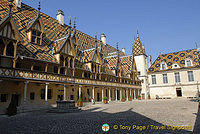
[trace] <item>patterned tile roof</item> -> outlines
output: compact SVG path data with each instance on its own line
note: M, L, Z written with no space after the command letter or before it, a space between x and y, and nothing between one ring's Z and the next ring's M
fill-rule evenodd
M133 56L131 55L129 56L127 56L121 57L121 63L123 70L127 73L131 73L132 68Z
M134 43L133 49L133 53L135 56L142 55L146 55L145 50L143 47L141 42L139 36L137 36L136 41Z
M13 14L12 16L20 35L21 36L23 41L22 43L18 45L17 49L17 53L23 56L30 57L35 59L54 63L59 63L53 54L54 52L59 50L62 46L68 37L70 28L73 34L74 29L70 27L67 25L60 25L58 21L55 19L41 12L40 11L40 15L43 27L45 34L42 39L42 45L38 45L30 43L28 36L27 31L31 26L38 18L38 11L35 9L23 3L22 2L21 9L19 9L13 4L13 9L12 7ZM90 61L94 52L95 45L95 41L96 39L80 31L76 30L75 35L78 44L77 45L77 50L75 53L77 54L76 59L77 63L82 62L84 59L84 62ZM97 46L99 49L101 45L103 49L103 52L102 52L105 57L107 56L111 56L116 55L117 49L107 44L103 45L101 41L97 40ZM7 0L0 0L0 20L3 20L8 14L9 5L9 1ZM111 64L106 65L106 67L111 68L113 68L113 63L111 63L116 61L110 61ZM125 56L123 52L119 51L119 55L121 56ZM86 51L84 50L89 50L87 49L91 49L90 51ZM126 67L124 66L127 71L128 66ZM112 59L110 60L114 60L116 59Z
M167 70L171 70L176 68L172 68L173 66L173 64L178 64L179 67L177 68L185 68L185 61L186 59L190 59L192 62L192 66L190 67L195 67L199 66L198 53L197 49L189 49L191 50L187 50L176 52L165 54L159 55L157 58L151 66L148 71L149 72L155 72L164 71L166 70L161 70L161 63L166 63L167 67Z
M95 48L93 48L91 49L85 50L83 53L83 62L90 62L91 61L93 56L95 52Z
M121 68L123 71L123 72L127 74L127 73L131 73L132 68L133 56L131 55L127 56L124 56L120 57ZM106 58L106 64L107 62L111 70L116 69L117 61L117 56L111 56Z

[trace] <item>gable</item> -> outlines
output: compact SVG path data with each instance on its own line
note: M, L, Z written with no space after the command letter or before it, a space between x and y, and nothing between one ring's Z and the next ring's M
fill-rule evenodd
M68 39L61 50L61 53L67 54L73 56L72 49L71 44L70 46L70 41Z
M11 18L13 17L8 16L7 17L3 19L0 23L0 36L1 36L11 39L16 40L20 40L20 41L22 40L18 30L15 24L13 19Z
M14 30L12 28L11 24L9 21L8 23L4 25L4 28L3 26L1 30L0 28L0 36L6 37L7 38L14 39L15 41Z
M39 20L33 27L35 30L42 31L41 27L41 23L40 25Z
M97 54L98 53L95 53L93 58L92 61L96 63L100 63L100 60Z

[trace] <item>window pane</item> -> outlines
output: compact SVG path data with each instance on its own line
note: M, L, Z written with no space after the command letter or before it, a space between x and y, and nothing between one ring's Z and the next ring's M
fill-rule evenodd
M1 102L6 102L7 100L7 94L1 94Z
M32 35L36 36L36 31L34 29L32 32Z
M167 74L163 74L163 83L168 83Z
M40 44L40 38L37 38L37 44Z
M41 34L41 32L37 32L37 36L40 36Z
M154 75L152 75L152 84L156 84L156 76Z
M33 36L32 35L31 42L34 42L35 43L36 38L37 37Z
M187 60L186 64L187 62L187 66L191 66L191 61L189 60Z
M180 74L179 73L175 73L175 82L178 83L180 82Z
M190 82L194 81L193 71L188 71L188 81Z

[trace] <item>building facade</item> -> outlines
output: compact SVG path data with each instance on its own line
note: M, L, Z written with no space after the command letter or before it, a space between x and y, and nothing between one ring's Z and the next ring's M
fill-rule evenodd
M89 102L92 98L96 101L102 101L105 96L109 98L109 101L119 100L123 97L127 99L130 95L135 100L141 91L141 82L137 76L137 72L134 58L134 54L127 56L122 52L117 48L112 47L106 43L106 38L105 34L101 34L101 40L92 37L76 29L76 24L74 21L74 26L71 26L71 19L69 25L64 24L64 12L59 10L57 14L57 20L41 12L40 11L40 4L38 10L37 10L21 2L21 0L9 0L0 0L0 83L0 111L5 112L9 104L14 101L19 108L29 108L33 109L42 106L55 104L57 100L73 100L77 101L80 96L84 102Z
M200 73L199 53L199 49L190 49L192 50L188 50L171 53L167 54L160 54L151 66L148 71L148 73L150 93L151 98L178 98L176 97L192 98L196 97L197 94L199 89Z

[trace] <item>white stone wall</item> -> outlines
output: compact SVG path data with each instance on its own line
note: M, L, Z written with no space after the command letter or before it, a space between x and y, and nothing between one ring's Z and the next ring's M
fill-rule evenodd
M200 68L191 68L189 69L179 69L168 71L163 71L159 72L151 73L148 74L149 86L150 94L151 98L156 98L156 94L157 95L161 98L167 98L165 97L176 98L177 96L176 89L179 88L181 89L182 93L182 97L195 97L197 93L197 81L200 89ZM188 79L188 75L187 71L193 71L194 79L194 81L193 82L189 82ZM175 77L174 73L177 73L175 72L179 72L180 76L180 83L175 83ZM166 84L163 83L163 74L167 74L168 79L168 83ZM152 84L152 79L151 75L156 75L156 84Z
M147 60L145 55L138 55L140 56L136 56L134 57L136 65L137 71L140 72L139 79L143 81L142 84L142 88L141 93L144 94L145 94L145 98L147 98L148 87L146 86L148 86L147 73Z

